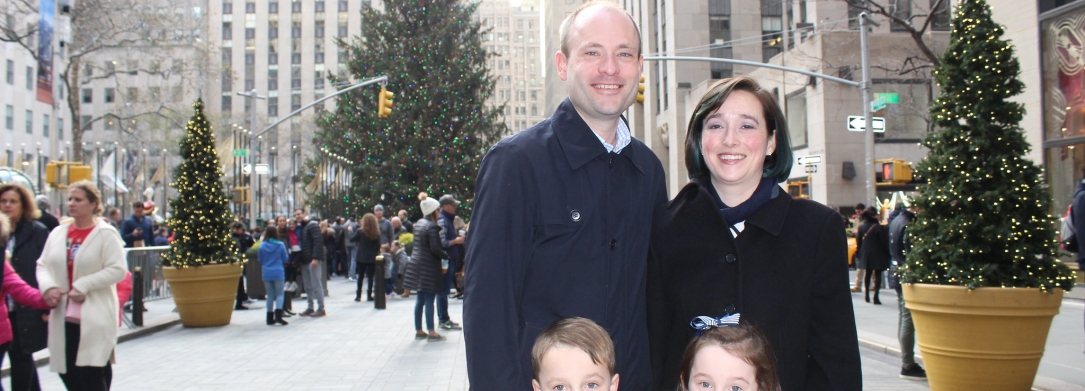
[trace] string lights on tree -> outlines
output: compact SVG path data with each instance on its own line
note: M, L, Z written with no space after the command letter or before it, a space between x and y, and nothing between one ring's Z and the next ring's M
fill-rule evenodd
M186 135L180 145L180 153L183 160L174 173L175 181L169 185L177 190L179 196L168 201L173 215L167 222L174 232L171 249L162 256L164 265L182 268L210 264L236 263L242 262L230 231L234 218L228 207L228 199L221 180L222 174L211 128L203 112L203 101L199 100L193 105L195 112L186 126Z
M349 214L361 214L380 204L393 210L404 209L418 213L416 196L421 190L434 194L453 194L466 200L460 214L468 215L479 163L484 153L504 131L504 124L498 122L503 108L485 105L494 88L495 79L490 75L486 60L492 56L482 46L483 27L471 17L479 3L454 0L407 1L386 1L383 13L369 8L363 12L364 37L341 46L349 74L330 77L334 85L350 85L342 82L388 75L387 89L395 93L395 107L387 118L378 117L378 88L359 89L340 99L334 112L324 114L318 122L319 130L314 139L317 148L326 152L308 162L309 172L317 172L321 159L338 156L352 162L352 187L334 201L329 194L310 194L310 204L316 206L336 201L347 205Z
M992 20L989 7L984 0L962 0L953 21L950 43L934 75L942 91L930 110L938 130L929 134L922 142L930 152L916 170L920 181L917 219L909 229L913 245L901 274L903 282L966 286L970 289L981 287L1029 287L1050 290L1056 288L1070 289L1074 284L1072 272L1057 260L1058 248L1055 218L1051 214L1051 197L1040 168L1024 157L1030 148L1019 125L1024 114L1023 105L1008 99L1022 92L1024 85L1019 79L1020 67L1009 42L1002 39L1004 28Z

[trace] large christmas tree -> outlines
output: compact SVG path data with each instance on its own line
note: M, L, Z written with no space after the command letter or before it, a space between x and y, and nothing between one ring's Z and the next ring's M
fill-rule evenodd
M166 223L174 230L171 250L163 255L163 263L168 266L187 267L209 264L234 263L241 261L229 229L234 220L228 208L228 199L221 181L222 173L215 147L214 136L203 112L203 102L199 99L194 105L195 112L186 126L187 133L180 145L180 155L184 160L174 173L175 181L169 185L177 189L179 196L169 201L172 216Z
M479 4L453 0L386 0L384 13L368 8L363 13L364 37L344 46L349 74L331 78L333 83L341 86L380 76L389 76L387 89L395 94L393 111L389 117L379 119L377 112L379 87L361 88L339 98L335 112L324 115L319 122L320 130L314 139L316 147L354 162L352 188L337 200L348 205L347 213L361 215L380 203L391 210L408 209L415 215L418 209L417 194L422 191L437 195L449 193L468 201L473 197L475 178L481 157L503 132L504 124L497 122L502 107L488 108L485 104L493 89L494 82L486 63L488 55L481 45L482 25L470 18ZM310 194L310 204L316 206L331 203L327 194ZM310 168L318 167L317 161L310 161Z
M1010 43L1002 39L1004 28L992 20L989 7L984 0L961 0L952 24L951 41L934 76L942 91L930 111L939 130L928 135L922 144L931 150L916 170L921 180L918 218L909 230L914 245L901 274L904 282L983 287L1036 287L1048 290L1058 287L1069 290L1073 284L1071 271L1056 259L1058 250L1055 220L1051 215L1051 197L1040 168L1025 158L1030 148L1019 125L1024 113L1022 104L1008 100L1023 90L1024 84L1018 79L1020 68Z

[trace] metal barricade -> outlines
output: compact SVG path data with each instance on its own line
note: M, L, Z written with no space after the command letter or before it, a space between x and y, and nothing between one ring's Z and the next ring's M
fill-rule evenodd
M162 273L161 260L161 255L170 250L171 246L158 246L156 247L147 247L125 248L124 250L129 272L132 274L132 294L129 302L123 304L123 323L130 328L143 327L144 302L169 298L173 295Z

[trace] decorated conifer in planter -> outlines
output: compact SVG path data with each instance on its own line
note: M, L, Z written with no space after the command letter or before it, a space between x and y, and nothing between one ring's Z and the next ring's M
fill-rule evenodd
M169 201L173 215L167 223L174 233L170 251L163 255L164 275L169 283L183 324L191 327L223 325L229 323L242 261L230 232L233 216L228 207L228 199L223 189L222 172L216 152L213 133L203 112L203 102L199 100L193 105L195 112L186 127L187 134L181 142L180 151L183 161L174 174L176 180L169 185L178 190L178 197Z
M1003 27L992 20L989 7L983 0L961 0L953 21L951 41L934 76L942 91L930 110L938 130L928 135L922 143L931 150L915 171L921 180L917 219L907 228L913 246L900 273L906 305L912 311L918 343L923 354L932 390L1030 390L1042 354L1052 317L1057 314L1062 294L1073 286L1073 273L1057 260L1056 226L1051 207L1051 196L1038 166L1024 157L1030 148L1019 125L1024 113L1022 104L1008 100L1022 91L1025 85L1018 79L1020 68L1010 43L1002 39Z

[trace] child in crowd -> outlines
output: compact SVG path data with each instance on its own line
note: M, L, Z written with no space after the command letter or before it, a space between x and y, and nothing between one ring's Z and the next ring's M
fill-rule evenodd
M690 322L699 334L688 345L681 363L678 391L720 390L725 391L781 391L771 347L767 337L755 326L748 324L739 324L739 313L721 318L699 317Z
M379 251L383 257L385 264L384 277L386 292L385 290L386 299L390 299L394 296L395 284L394 271L397 267L397 261L391 252L391 247L387 244L382 244Z
M534 391L561 389L570 390L579 390L587 388L617 391L620 376L615 372L616 362L613 343L608 333L601 327L589 319L573 317L557 321L538 336L532 350L533 379L532 386Z

